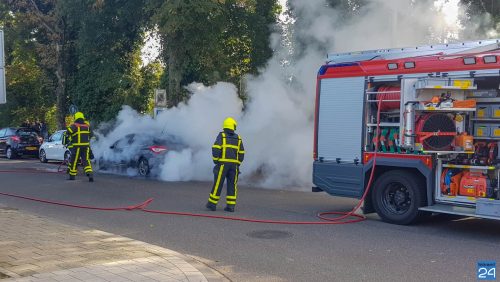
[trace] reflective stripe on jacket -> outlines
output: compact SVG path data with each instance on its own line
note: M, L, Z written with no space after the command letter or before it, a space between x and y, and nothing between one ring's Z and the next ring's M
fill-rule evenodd
M233 163L240 164L243 162L245 153L243 143L241 137L230 130L219 133L213 146L212 147L212 152L213 160L216 162Z
M89 146L90 144L91 130L89 125L85 123L80 123L76 122L67 127L66 135L67 137L67 142L69 143L69 147L76 146Z

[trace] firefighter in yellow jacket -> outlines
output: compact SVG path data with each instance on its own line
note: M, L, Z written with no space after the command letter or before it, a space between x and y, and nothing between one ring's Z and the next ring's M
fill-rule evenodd
M90 150L90 145L91 131L89 123L85 121L85 118L82 112L78 112L74 114L74 123L67 127L65 139L65 142L71 154L70 159L68 166L69 180L75 180L75 176L77 175L77 168L78 162L81 158L84 170L89 179L89 182L93 182L93 173L90 158L91 151Z
M239 171L239 167L243 161L245 152L241 137L235 133L237 122L233 118L229 117L223 121L223 131L219 133L213 146L212 147L212 154L215 165L214 170L214 183L206 206L209 210L216 211L216 206L220 198L221 191L225 180L227 181L227 185L226 206L224 210L230 212L234 212L234 208L236 204L237 195L238 191L237 186Z

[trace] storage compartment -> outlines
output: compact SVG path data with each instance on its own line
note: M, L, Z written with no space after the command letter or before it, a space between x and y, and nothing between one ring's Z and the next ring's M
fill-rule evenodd
M499 199L498 184L499 170L494 166L487 164L474 164L471 159L465 163L462 156L454 160L448 160L447 163L438 162L438 167L437 171L439 176L437 180L438 185L436 199L450 201L466 203L471 205L475 204L476 200L481 198L490 199ZM475 158L471 156L470 158Z
M476 203L476 214L480 215L495 216L500 216L500 202L499 200L487 199L478 199Z
M474 127L474 136L479 137L490 137L491 133L490 132L490 125L486 124L475 124Z
M493 98L497 97L498 93L498 90L494 89L486 90L482 89L480 90L473 90L470 95L471 97L486 98Z
M470 78L470 79L465 78L463 79L439 78L422 78L417 81L416 85L416 89L431 89L429 88L438 89L442 89L440 88L447 89L475 89L477 88L474 83L474 79Z
M490 136L493 137L500 137L500 124L492 124L494 125L490 125Z
M491 109L490 105L478 105L476 111L476 117L479 118L487 118L491 117Z
M490 107L491 111L491 117L494 118L499 118L500 120L500 105L496 104L495 105L491 105Z

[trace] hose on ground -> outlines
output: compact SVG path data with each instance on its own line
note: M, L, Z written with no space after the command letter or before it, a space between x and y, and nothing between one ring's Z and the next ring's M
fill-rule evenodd
M110 207L112 208L82 205L36 198L8 193L0 192L0 195L38 202L55 205L75 208L96 210L105 211L117 211L124 210L129 211L136 210L152 214L183 216L217 219L255 223L293 225L324 225L345 224L359 222L366 219L365 215L356 214L356 211L361 207L371 188L376 166L377 154L377 149L375 149L373 157L373 164L368 182L364 192L357 204L350 212L319 212L316 216L323 221L293 221L277 220L257 219L238 217L223 216L219 215L182 212L156 210L146 208L153 201L152 197L139 204L121 207ZM63 173L60 170L61 164L56 171L44 171L23 169L21 170L0 170L0 173ZM375 148L378 148L378 143L380 132L380 113L382 100L380 99L378 102L376 134ZM328 217L330 215L337 215L334 218Z

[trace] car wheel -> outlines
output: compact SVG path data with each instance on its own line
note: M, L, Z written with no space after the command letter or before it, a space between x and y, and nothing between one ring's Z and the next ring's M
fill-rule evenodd
M383 221L390 223L405 225L410 224L416 221L426 214L426 213L417 209L424 205L426 200L425 193L425 184L422 179L407 171L401 170L393 170L383 174L378 178L373 187L372 200L376 211Z
M6 151L6 157L9 159L13 159L15 158L15 154L11 147L8 147Z
M70 160L70 153L71 152L67 151L64 153L64 159L63 161L68 164Z
M49 162L48 161L46 157L46 154L44 150L42 150L44 149L40 150L39 154L39 158L40 162L45 163Z
M138 171L139 175L144 176L148 176L150 171L149 163L147 159L143 158L142 157L139 161L138 166Z

